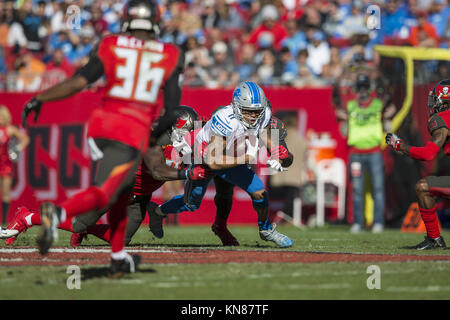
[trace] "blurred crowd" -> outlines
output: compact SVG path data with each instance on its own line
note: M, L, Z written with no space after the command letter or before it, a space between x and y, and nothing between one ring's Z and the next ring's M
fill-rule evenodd
M341 78L350 65L363 62L367 65L376 65L379 61L373 46L379 44L448 48L450 43L449 8L447 0L339 0L333 1L307 0L159 0L162 16L160 38L165 42L175 43L183 49L186 55L183 82L184 86L198 86L212 88L232 87L242 80L254 80L263 86L278 85L301 87L329 85ZM0 1L0 88L12 91L33 91L45 88L70 76L86 63L90 52L99 38L107 34L120 32L120 21L125 0L21 0L9 1ZM380 29L367 29L367 10L370 5L377 5L380 9ZM430 63L430 68L438 68Z

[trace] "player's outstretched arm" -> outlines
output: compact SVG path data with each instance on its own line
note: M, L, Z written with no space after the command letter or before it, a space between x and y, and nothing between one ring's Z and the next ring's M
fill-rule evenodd
M446 128L440 128L433 131L431 139L427 142L425 146L421 147L416 147L407 145L404 140L400 138L396 135L392 133L388 133L386 136L386 143L392 147L396 151L401 154L406 155L414 159L427 161L429 160L433 160L439 152L443 146L449 135L450 131Z
M64 81L47 90L42 93L35 96L32 99L26 103L22 112L22 123L25 128L27 125L27 119L28 115L34 112L35 113L34 120L35 123L38 119L42 104L46 102L63 99L72 95L80 91L87 86L88 82L85 78L79 75L77 75Z
M159 181L182 180L200 180L208 178L210 176L210 172L207 168L200 166L191 167L187 169L180 170L178 169L172 168L166 165L165 158L160 146L155 146L147 149L146 153L144 155L144 161L148 168L151 174L154 179Z

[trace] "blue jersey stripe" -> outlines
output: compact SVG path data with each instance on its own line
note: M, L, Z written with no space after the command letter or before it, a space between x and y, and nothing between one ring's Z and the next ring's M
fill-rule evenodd
M220 122L218 123L220 123L224 126L230 130L232 130L232 128L228 125L221 119L217 116L214 117Z

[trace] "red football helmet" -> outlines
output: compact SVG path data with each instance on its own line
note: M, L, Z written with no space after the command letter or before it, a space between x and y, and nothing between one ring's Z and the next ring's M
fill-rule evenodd
M122 31L127 32L133 30L142 30L151 31L155 33L156 35L159 34L159 23L161 19L160 11L156 1L152 0L130 0L125 4L124 9L122 21Z
M439 82L433 89L429 94L428 99L428 104L427 104L429 115L441 112L450 109L450 79L446 79Z

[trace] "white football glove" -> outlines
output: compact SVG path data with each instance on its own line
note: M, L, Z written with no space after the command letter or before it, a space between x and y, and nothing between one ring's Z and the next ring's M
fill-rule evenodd
M254 159L256 159L258 151L258 149L259 141L257 137L256 140L255 145L252 145L252 144L249 139L247 139L245 140L247 151L246 150L246 155L248 155Z
M190 146L185 140L184 138L181 138L181 140L173 142L173 146L176 151L180 153L184 156L192 153L192 150Z
M276 160L272 159L269 159L267 162L268 166L274 170L282 172L285 171L287 171L287 169L283 168L280 162Z

